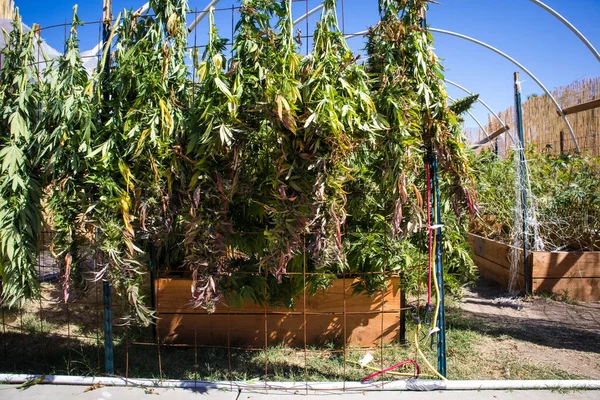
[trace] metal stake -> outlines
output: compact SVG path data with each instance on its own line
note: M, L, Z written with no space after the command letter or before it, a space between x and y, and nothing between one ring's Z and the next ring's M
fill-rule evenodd
M112 301L110 281L106 276L103 281L104 322L104 336L105 358L105 372L109 375L114 375L114 360L113 343L112 320ZM110 34L110 28L112 17L112 0L103 0L103 29L102 34L103 48L108 48L106 47ZM106 57L106 61L104 66L102 84L104 106L107 105L110 95L106 87L110 70L110 53ZM106 117L105 110L102 110L101 118L105 121Z
M519 77L519 72L515 72L514 75L515 101L518 134L520 143L519 153L520 171L521 198L522 218L523 240L523 254L524 270L525 292L527 294L532 294L532 274L531 267L528 262L528 227L527 218L528 214L527 207L527 189L526 168L524 150L525 145L524 140L523 120L521 94L521 83Z

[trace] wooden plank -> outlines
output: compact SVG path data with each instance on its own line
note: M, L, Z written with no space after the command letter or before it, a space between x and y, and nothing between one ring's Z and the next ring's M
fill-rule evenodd
M593 278L533 278L533 289L535 293L555 293L566 297L570 299L587 302L594 301L600 301L600 278L597 277Z
M482 237L477 235L469 234L468 239L475 255L488 260L494 263L505 267L509 269L511 265L510 260L510 254L514 247L503 243ZM521 249L517 249L519 260L518 267L519 269L519 273L523 274L523 262L522 251Z
M501 127L482 140L476 143L477 147L476 148L485 144L493 140L503 133L504 132L509 131L510 127L507 125L502 127Z
M590 101L573 106L565 108L562 111L564 115L567 115L581 112L593 109L598 108L600 107L600 98ZM557 111L557 113L560 117L560 112Z
M482 257L474 256L474 261L478 268L480 276L492 280L496 282L507 289L510 282L510 270L503 266L490 261ZM524 275L519 273L517 277L516 289L520 290L524 288Z
M341 312L345 308L347 312L400 312L400 302L399 277L389 278L387 288L370 296L365 294L353 295L353 284L359 281L356 279L337 279L333 281L331 287L312 296L307 296L307 312ZM297 303L302 304L302 298L298 298Z
M386 313L376 315L346 315L346 327L344 331L344 319L342 315L306 315L306 325L304 325L304 315L266 315L267 345L271 346L282 343L291 346L304 346L304 327L306 326L306 344L323 344L327 342L343 343L366 347L380 344L382 337L385 344L399 340L399 313ZM265 347L265 320L263 316L245 315L201 314L162 314L157 323L159 337L168 343L194 343L195 339L199 345L209 345Z
M365 295L352 295L353 289L351 285L358 281L354 279L337 279L332 282L332 286L325 291L320 291L314 295L307 294L306 303L306 312L342 312L345 300L346 312L400 311L400 301L399 278L389 278L389 283L385 292L378 293L372 297ZM157 302L157 310L161 313L191 313L204 312L204 310L194 310L191 303L191 279L184 279L162 278L156 280ZM264 307L255 303L249 302L239 309L232 308L224 304L219 304L215 313L261 313L265 311ZM292 310L282 307L267 307L267 313L275 312L280 313L292 311L297 312L303 312L304 299L300 297L295 300L296 307Z
M550 278L577 277L581 278L588 277L600 277L600 252L532 252L533 278Z

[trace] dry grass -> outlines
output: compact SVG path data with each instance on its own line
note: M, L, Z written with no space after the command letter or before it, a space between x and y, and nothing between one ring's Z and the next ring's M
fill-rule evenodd
M276 381L352 381L359 380L372 372L353 364L370 351L374 357L371 365L376 368L384 368L403 360L415 358L415 351L411 341L415 328L409 324L408 345L395 344L375 349L347 348L344 358L343 346L338 343L304 349L275 346L266 350L212 349L160 346L161 362L159 366L157 346L131 344L132 341L152 341L151 329L128 329L115 327L115 371L117 375L134 377L215 380L245 380L266 379ZM600 366L594 359L595 351L580 350L577 358L571 350L555 348L555 344L536 343L516 327L506 330L492 329L487 322L464 313L455 299L447 309L447 333L448 379L571 379L600 377ZM98 328L94 310L71 307L70 340L65 334L67 330L64 308L60 303L44 303L47 307L41 315L36 305L30 305L22 315L4 310L2 319L11 326L0 328L0 372L90 375L102 375L104 363L102 335L96 336ZM435 350L429 349L428 343L423 343L422 347L429 360L435 365ZM428 372L423 362L420 362L426 378ZM387 375L385 379L405 379ZM413 372L409 367L404 372Z

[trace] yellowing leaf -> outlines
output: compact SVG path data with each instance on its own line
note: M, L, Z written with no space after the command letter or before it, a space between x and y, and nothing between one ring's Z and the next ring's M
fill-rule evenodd
M214 80L215 83L221 92L222 92L232 101L234 99L230 91L227 86L220 78L216 77Z

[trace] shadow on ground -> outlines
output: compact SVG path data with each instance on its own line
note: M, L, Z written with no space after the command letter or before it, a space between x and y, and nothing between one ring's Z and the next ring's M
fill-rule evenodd
M486 280L481 280L474 287L467 291L458 308L449 311L447 321L449 328L472 330L490 336L509 336L516 339L554 348L600 353L600 316L600 304L595 303L569 304L545 298L533 298L521 299L510 296L494 283Z

